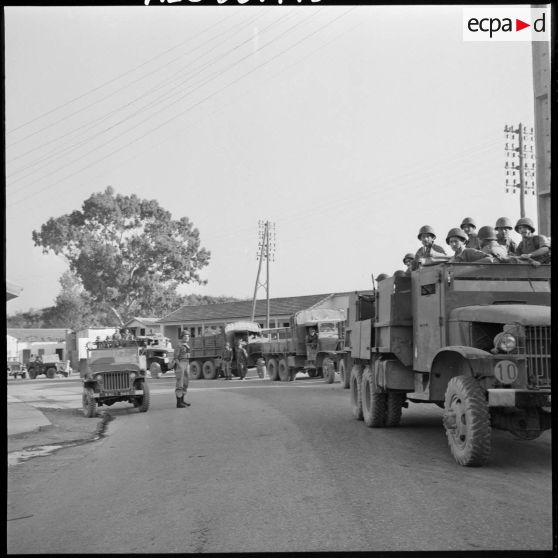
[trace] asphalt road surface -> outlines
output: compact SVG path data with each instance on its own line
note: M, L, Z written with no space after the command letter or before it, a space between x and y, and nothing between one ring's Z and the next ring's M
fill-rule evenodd
M191 381L190 409L175 409L172 378L151 379L152 403L149 412L141 414L129 404L119 403L107 409L115 419L109 423L106 437L11 466L8 473L7 553L158 553L433 550L552 550L551 468L551 437L548 431L536 441L518 441L507 433L494 431L491 462L483 468L464 468L453 462L441 423L441 409L431 405L409 405L398 428L371 429L351 417L348 390L303 376L288 384L254 378L244 381ZM66 405L68 389L80 394L80 382L65 383Z

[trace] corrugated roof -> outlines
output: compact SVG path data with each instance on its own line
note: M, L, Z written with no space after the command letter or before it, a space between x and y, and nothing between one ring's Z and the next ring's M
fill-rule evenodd
M7 328L7 334L23 342L66 342L66 333L70 330L59 328Z
M252 310L252 300L196 305L186 305L159 320L159 323L170 324L170 323L197 322L208 320L234 320L245 319L251 316ZM300 310L308 308L329 297L331 293L293 297L270 298L270 316L291 315ZM256 300L256 316L265 316L267 312L266 299Z
M149 318L141 317L134 317L127 321L125 325L125 326L135 321L139 322L145 325L154 325L159 323L160 318L148 317Z

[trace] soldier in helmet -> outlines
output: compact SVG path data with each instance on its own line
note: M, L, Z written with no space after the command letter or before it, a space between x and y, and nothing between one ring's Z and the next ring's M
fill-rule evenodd
M447 261L447 255L442 247L434 243L436 236L432 226L426 225L419 228L418 238L421 242L423 246L415 253L412 269L417 269L419 265L424 263L428 260L434 260Z
M380 273L382 274L379 274L376 280L379 282L384 280L385 279L389 277L389 275L385 273Z
M512 255L515 254L517 247L517 243L511 238L510 233L513 229L512 223L510 219L506 217L500 217L496 222L495 226L497 241L500 245L504 246L507 250L508 254Z
M403 272L407 275L411 275L412 267L415 255L411 253L406 253L403 259L403 262L406 267L405 272Z
M550 242L544 235L534 235L535 229L533 222L530 218L522 218L517 221L515 229L523 238L516 249L516 254L521 259L529 260L530 259L543 263L550 263Z
M482 252L491 256L498 262L505 262L509 261L507 249L498 243L495 230L489 226L482 226L478 233L478 238L481 245L481 250Z
M484 263L492 263L492 258L482 251L466 247L466 243L468 238L465 232L459 228L453 228L448 231L446 242L454 252L454 256L450 258L449 262L460 262L469 263L473 262Z
M470 217L463 218L460 228L467 234L468 238L466 243L466 247L469 248L480 249L480 243L476 231L476 224L474 220Z

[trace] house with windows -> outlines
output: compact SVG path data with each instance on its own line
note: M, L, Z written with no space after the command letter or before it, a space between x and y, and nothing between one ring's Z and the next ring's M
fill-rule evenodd
M125 323L123 327L128 329L135 337L157 335L162 334L162 326L159 322L159 318L149 317L134 317Z
M66 339L70 329L54 328L7 328L7 335L11 352L13 357L17 356L17 360L26 364L36 356L57 355L62 363L69 358L67 349Z

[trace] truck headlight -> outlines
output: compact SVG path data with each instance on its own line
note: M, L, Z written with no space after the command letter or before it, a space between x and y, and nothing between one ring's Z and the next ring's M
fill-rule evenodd
M509 353L515 349L517 345L516 338L512 334L508 333L499 333L494 339L494 344L495 348L503 352Z
M135 372L131 372L130 375L130 379L132 379L132 380L136 378L136 374Z
M98 374L94 376L94 379L99 382L102 382L102 378L103 379L101 374Z

